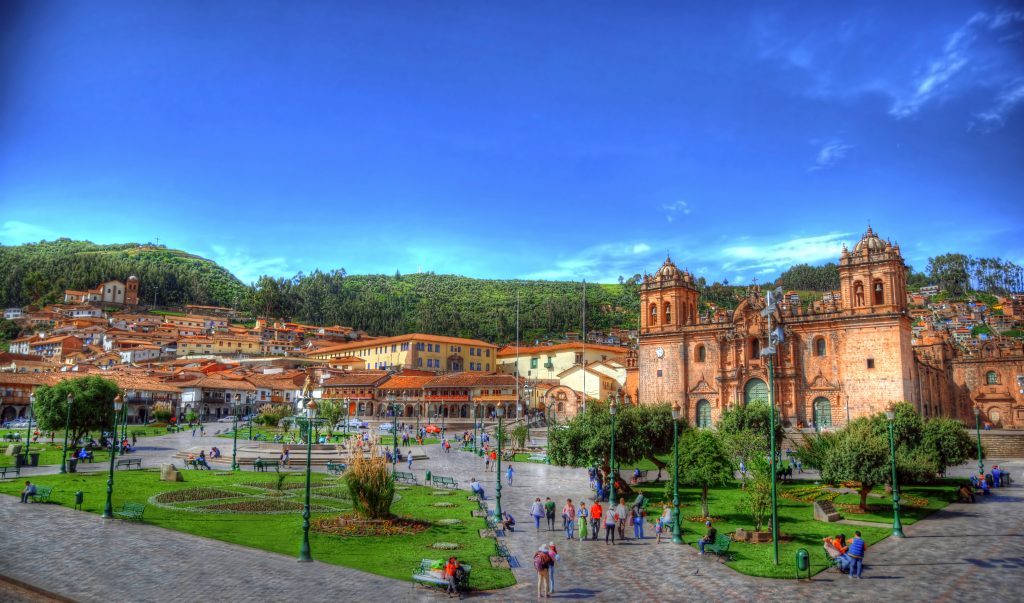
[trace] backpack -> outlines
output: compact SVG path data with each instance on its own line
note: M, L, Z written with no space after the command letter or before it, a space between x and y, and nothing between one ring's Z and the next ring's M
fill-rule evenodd
M547 553L538 551L533 558L535 569L540 570L547 569L551 564L551 558Z
M456 582L460 583L465 582L467 577L467 573L465 569L460 565L455 571L453 576Z

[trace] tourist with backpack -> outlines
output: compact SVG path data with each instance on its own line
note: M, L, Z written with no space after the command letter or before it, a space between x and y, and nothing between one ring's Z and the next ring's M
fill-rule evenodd
M560 560L560 556L557 551L554 542L550 542L546 547L542 546L539 550L546 552L551 560L548 569L548 596L555 592L555 568L556 562Z
M536 552L533 559L535 568L538 574L537 591L538 598L546 598L550 597L549 570L552 564L552 560L549 554L542 549Z

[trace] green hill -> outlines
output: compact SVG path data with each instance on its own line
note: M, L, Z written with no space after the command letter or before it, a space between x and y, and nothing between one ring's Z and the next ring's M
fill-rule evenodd
M242 300L247 288L229 272L212 261L181 251L153 245L127 244L100 245L85 241L59 240L14 246L0 245L0 304L4 307L62 301L64 289L84 290L106 280L117 279L123 281L133 274L140 279L140 295L145 302L152 303L154 294L159 305L189 303L229 306Z

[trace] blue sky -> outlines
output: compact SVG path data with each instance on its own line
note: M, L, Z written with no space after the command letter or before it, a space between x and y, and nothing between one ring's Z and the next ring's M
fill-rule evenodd
M9 244L66 236L102 242L155 241L215 259L244 279L342 267L351 273L438 272L483 277L612 280L657 268L669 250L676 262L711 280L765 281L793 263L834 261L843 243L854 244L868 225L900 244L909 263L922 270L929 256L951 250L1024 262L1024 12L1011 2L864 2L840 11L832 3L410 2L146 1L61 2L9 0L0 5L0 243Z

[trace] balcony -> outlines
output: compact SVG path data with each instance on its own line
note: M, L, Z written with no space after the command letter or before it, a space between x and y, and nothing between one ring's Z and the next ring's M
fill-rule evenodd
M435 395L429 394L424 397L426 401L431 402L468 402L468 395L464 394L458 395Z
M543 368L547 369L548 370L553 370L554 366L553 363L549 362L547 362L543 364Z

